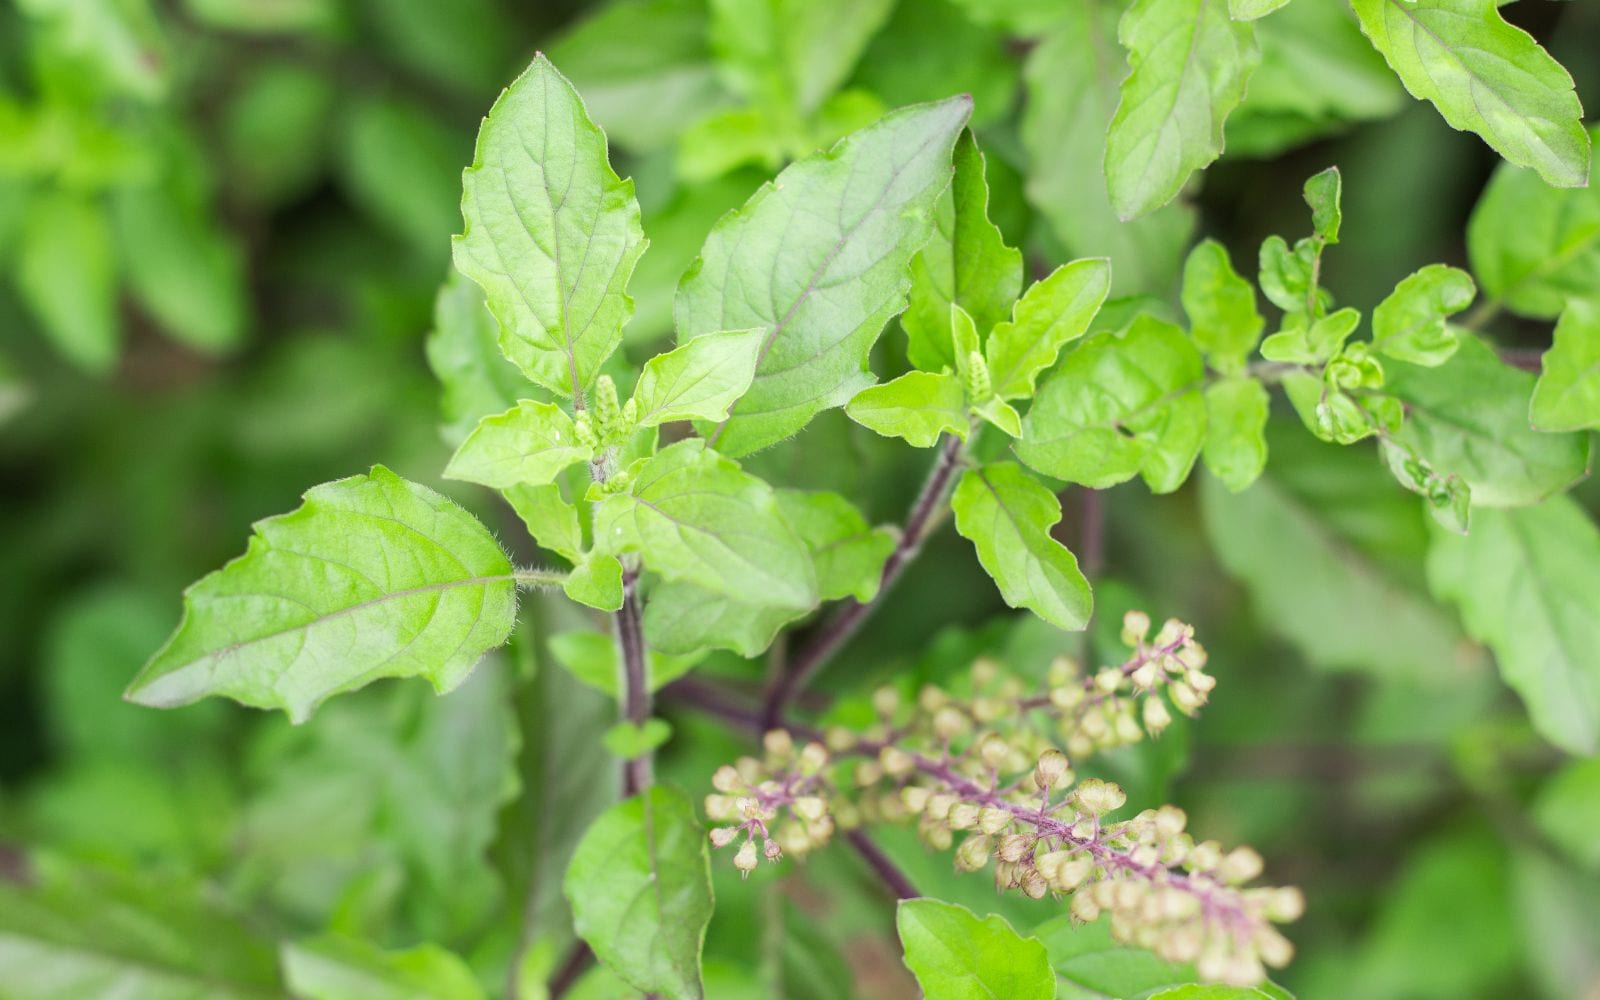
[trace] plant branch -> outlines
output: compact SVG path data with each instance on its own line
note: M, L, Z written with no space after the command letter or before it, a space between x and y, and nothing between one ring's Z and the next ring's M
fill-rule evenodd
M637 586L638 572L636 568L624 572L624 598L622 606L615 615L622 674L620 687L624 719L637 726L649 719L651 711L651 700ZM636 795L648 788L652 779L652 757L647 753L623 762L622 775L622 793L625 798Z
M897 900L916 898L922 895L908 878L861 828L846 831L845 839L848 843L882 881Z
M578 939L572 944L562 962L552 975L547 984L547 989L550 1000L558 1000L565 995L589 964L593 957L592 951L582 939Z
M864 603L851 599L821 627L808 644L793 657L788 669L776 677L767 694L763 710L763 721L766 728L776 726L795 697L872 614L907 566L915 557L930 532L951 488L955 473L962 464L962 440L952 435L946 435L928 476L904 524L899 541L884 564L878 592L873 601Z

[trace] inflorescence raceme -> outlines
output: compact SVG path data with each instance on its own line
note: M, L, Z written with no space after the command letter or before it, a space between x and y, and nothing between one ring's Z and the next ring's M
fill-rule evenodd
M971 872L991 866L997 890L1017 890L1032 898L1069 896L1072 915L1086 923L1108 913L1113 937L1176 962L1194 962L1204 979L1250 986L1265 979L1264 967L1286 965L1293 948L1272 924L1295 920L1305 905L1297 888L1243 887L1262 873L1262 858L1248 846L1226 851L1215 841L1197 841L1187 831L1184 811L1169 805L1117 821L1109 817L1127 803L1119 786L1095 778L1077 779L1071 763L1158 734L1173 720L1167 705L1192 717L1205 702L1216 681L1204 671L1207 656L1188 625L1169 619L1152 638L1148 616L1132 611L1124 619L1123 639L1134 649L1127 661L1086 675L1070 658L1058 658L1050 667L1046 694L1029 694L1022 682L985 657L973 665L971 695L965 698L929 685L909 704L892 688L879 689L872 698L878 721L862 733L837 727L798 748L785 729L766 734L764 760L747 757L717 771L705 811L715 823L710 840L719 849L742 839L733 863L746 875L765 859L806 853L826 843L834 831L873 822L915 822L923 842L939 850L955 849L956 869Z

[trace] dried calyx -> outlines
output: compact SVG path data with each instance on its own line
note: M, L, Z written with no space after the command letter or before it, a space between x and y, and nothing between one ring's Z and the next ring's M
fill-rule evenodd
M1051 664L1046 692L1032 692L990 658L975 662L966 696L929 685L910 700L885 687L872 698L878 721L862 733L836 727L798 749L787 730L767 733L764 760L745 758L718 771L705 807L712 821L725 823L710 834L717 848L742 840L734 862L745 873L786 853L801 855L826 843L835 830L875 822L915 822L923 842L939 850L955 849L955 867L968 872L991 868L997 889L1019 891L1033 898L1069 896L1072 915L1087 922L1108 913L1113 937L1177 962L1193 962L1204 979L1250 986L1265 979L1264 966L1286 965L1293 948L1273 925L1298 918L1305 904L1297 888L1244 887L1262 873L1262 858L1247 846L1225 851L1216 841L1195 841L1183 811L1169 804L1122 820L1111 817L1126 805L1126 794L1116 784L1075 775L1073 766L1098 752L1158 735L1173 720L1168 706L1191 716L1204 704L1215 683L1190 626L1169 619L1152 638L1147 616L1131 611L1124 619L1123 638L1134 650L1123 663L1087 673L1067 657Z

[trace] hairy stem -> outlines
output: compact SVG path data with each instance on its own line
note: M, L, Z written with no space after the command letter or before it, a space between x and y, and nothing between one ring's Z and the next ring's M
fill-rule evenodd
M787 670L776 677L766 696L763 712L764 727L771 728L779 723L792 700L865 622L919 551L945 502L957 470L962 465L962 440L952 435L945 435L934 464L907 518L898 543L884 564L878 593L872 602L864 603L852 599L819 629L809 644L793 657Z
M856 828L845 833L845 840L867 864L897 899L918 898L921 894L908 878L862 829Z
M624 578L624 602L615 617L622 672L620 688L624 720L637 726L649 719L651 711L651 698L642 629L640 603L637 592L638 570L626 571ZM625 798L639 794L650 786L652 778L652 758L648 753L622 762L622 793Z

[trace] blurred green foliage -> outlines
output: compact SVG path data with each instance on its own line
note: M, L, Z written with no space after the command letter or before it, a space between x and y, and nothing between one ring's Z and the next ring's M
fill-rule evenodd
M544 639L594 625L570 605L530 600L529 628L447 700L415 684L382 684L329 706L304 728L212 701L162 715L122 703L119 693L175 622L181 586L236 554L250 521L291 508L304 487L382 463L430 485L487 400L515 398L506 367L425 337L438 310L472 308L465 282L439 295L478 118L537 48L570 76L610 138L620 174L634 178L652 244L635 276L627 346L636 352L670 335L672 292L711 225L785 163L900 105L969 90L993 188L992 215L1037 271L1074 256L1110 256L1116 295L1170 309L1192 234L1214 236L1245 261L1266 234L1303 229L1302 179L1335 162L1345 179L1341 251L1326 277L1354 301L1374 302L1423 262L1474 263L1483 286L1515 311L1487 327L1504 348L1545 348L1561 296L1597 277L1575 266L1531 287L1516 277L1544 230L1594 211L1594 190L1569 192L1570 207L1521 209L1532 174L1497 175L1482 211L1524 219L1523 241L1469 241L1468 218L1498 159L1406 96L1341 4L1299 0L1259 23L1265 57L1227 131L1226 153L1184 199L1131 224L1116 221L1099 173L1120 64L1114 1L871 0L746 3L704 0L451 0L17 0L0 8L0 997L98 996L109 980L81 951L88 940L162 946L140 996L175 996L197 979L232 997L298 994L340 996L339 969L367 968L403 996L499 994L520 938L537 938L522 979L542 981L572 939L559 879L577 836L614 795L601 741L611 702L561 669ZM1304 998L1574 998L1600 986L1600 774L1542 743L1452 608L1429 595L1428 518L1368 454L1316 444L1298 432L1272 435L1267 478L1239 497L1206 481L1159 500L1138 486L1065 494L1064 534L1078 552L1096 531L1098 621L1085 638L1006 613L953 532L942 533L822 685L844 694L953 675L983 651L1037 674L1053 654L1115 641L1097 631L1131 605L1195 622L1221 683L1205 715L1103 763L1140 808L1175 796L1207 834L1259 847L1272 881L1302 884L1311 900L1284 983ZM849 855L836 850L792 872L740 881L719 865L706 971L710 996L907 997L889 903ZM922 460L829 411L803 437L746 463L777 484L847 491L877 522L899 519ZM1600 106L1600 8L1528 0L1505 9L1568 66L1588 107ZM1029 930L1056 910L993 894L901 835L883 843L920 886ZM695 790L740 744L687 715L660 763L666 778ZM481 400L440 399L428 365L480 373ZM515 514L460 486L451 491L509 540L523 535ZM720 653L705 668L736 683L758 684L761 666ZM6 935L22 925L49 927L50 950L24 953ZM1600 493L1584 484L1561 516L1593 517ZM1509 625L1486 627L1464 597L1469 632L1494 643ZM568 996L626 996L594 974ZM892 334L878 348L889 368L903 368L904 339ZM56 961L77 978L28 977ZM300 941L280 964L275 941Z

